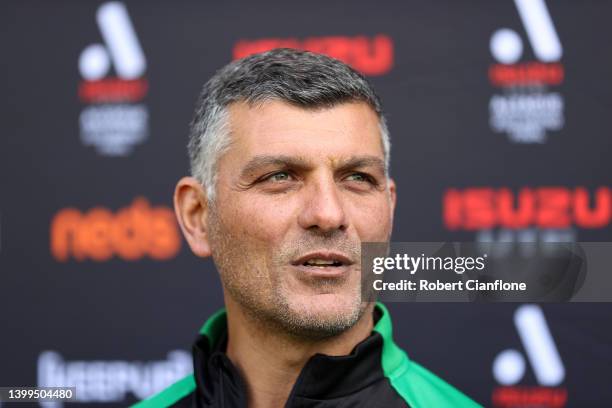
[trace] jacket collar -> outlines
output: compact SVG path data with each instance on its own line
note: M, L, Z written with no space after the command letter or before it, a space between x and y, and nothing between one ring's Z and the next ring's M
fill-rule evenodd
M399 362L398 357L405 356L392 341L392 326L388 311L384 305L377 303L374 310L375 325L371 335L356 346L350 354L345 356L330 356L318 353L308 360L297 380L288 400L303 398L322 400L337 398L354 393L384 378L383 365L388 369ZM212 315L203 326L193 347L194 369L197 398L200 405L229 406L246 406L246 388L240 375L225 353L227 341L227 325L225 308Z

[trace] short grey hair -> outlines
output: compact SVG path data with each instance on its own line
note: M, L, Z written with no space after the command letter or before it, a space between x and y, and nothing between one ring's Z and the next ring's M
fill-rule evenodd
M230 131L228 106L235 102L244 102L253 105L273 100L278 100L306 109L329 108L345 102L365 102L375 111L378 117L385 162L385 170L388 175L390 156L390 138L380 99L371 86L362 75L341 61L319 54L291 49L281 48L249 56L231 63L220 69L204 86L199 96L190 129L188 148L192 176L196 178L206 189L208 201L213 202L215 197L216 175L216 163L230 145Z

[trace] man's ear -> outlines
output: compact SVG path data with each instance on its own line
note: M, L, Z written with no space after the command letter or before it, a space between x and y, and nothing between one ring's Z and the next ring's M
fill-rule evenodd
M184 177L177 183L174 194L174 205L175 213L184 236L194 254L201 257L207 257L211 255L211 249L209 240L208 221L209 209L205 190L201 184L193 177Z
M389 178L388 181L389 196L390 204L390 217L391 225L393 225L394 213L396 205L396 185L393 179Z

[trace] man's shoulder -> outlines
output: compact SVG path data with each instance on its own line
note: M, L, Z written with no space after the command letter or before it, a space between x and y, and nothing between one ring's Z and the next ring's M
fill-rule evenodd
M182 399L186 397L194 391L196 386L195 379L193 374L189 374L163 390L160 392L148 398L133 405L131 408L156 408L169 407L174 405Z
M380 311L380 317L373 329L383 337L382 359L381 363L384 374L395 390L411 408L432 407L455 407L468 408L481 406L461 392L416 362L409 359L405 351L396 344L393 339L391 318L388 310L384 304L378 302L376 308Z
M438 407L442 408L447 407L474 408L483 407L474 401L456 388L445 381L421 365L411 360L407 360L404 370L387 377L394 389L399 393L409 406L413 408L428 407Z

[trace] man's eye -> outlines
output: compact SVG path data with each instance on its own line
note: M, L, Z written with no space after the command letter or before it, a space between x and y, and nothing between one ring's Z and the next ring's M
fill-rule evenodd
M362 173L354 173L350 175L346 178L350 181L367 182L372 182L372 178Z
M288 172L284 171L280 171L269 175L265 177L264 177L262 181L268 181L277 182L288 181L291 177L291 176Z

